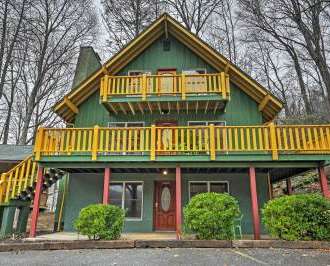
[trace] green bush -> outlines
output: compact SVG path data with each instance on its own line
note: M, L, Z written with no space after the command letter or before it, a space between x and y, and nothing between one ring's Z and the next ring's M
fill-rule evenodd
M233 239L233 233L232 228L234 223L234 219L240 215L240 212L237 200L233 197L225 193L221 194L215 193L202 193L193 197L184 209L184 228L190 230L195 233L198 239Z
M86 235L91 239L99 239L112 240L120 238L124 223L124 213L122 209L113 205L93 204L84 208L80 211L79 215L74 224L75 229L81 234Z
M284 196L267 202L262 210L262 220L270 234L281 239L290 240L330 240L330 201L317 194L301 194L299 195Z

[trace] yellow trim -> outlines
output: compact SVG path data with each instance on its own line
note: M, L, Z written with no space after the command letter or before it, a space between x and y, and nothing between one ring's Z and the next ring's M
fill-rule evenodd
M270 98L268 103L262 111L264 116L268 120L272 120L282 108L282 103L274 96L269 94L267 90L220 54L185 28L175 20L167 14L164 14L152 24L136 38L132 41L118 53L109 60L97 71L89 78L79 85L77 89L65 96L73 103L78 106L87 98L99 88L99 79L104 75L106 68L114 76L123 67L137 56L165 32L165 24L166 22L168 32L181 41L205 60L218 71L224 71L230 74L232 82L254 99L259 104L268 94ZM66 105L64 99L53 108L55 112L68 122L71 122L76 114Z
M258 107L259 111L263 111L267 104L271 99L270 95L267 94L260 103Z
M71 111L75 113L76 114L80 113L79 112L79 110L76 105L75 105L69 100L67 96L65 96L64 99L65 104L71 109Z

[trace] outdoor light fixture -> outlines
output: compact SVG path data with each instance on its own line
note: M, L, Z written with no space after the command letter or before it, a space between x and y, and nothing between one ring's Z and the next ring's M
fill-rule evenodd
M168 170L167 169L163 169L162 172L163 175L167 175L168 174Z

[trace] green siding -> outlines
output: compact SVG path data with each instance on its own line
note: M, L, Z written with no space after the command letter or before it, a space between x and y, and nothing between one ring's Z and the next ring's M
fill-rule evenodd
M102 175L84 174L75 175L77 174L71 174L69 180L69 185L67 195L65 202L64 221L64 231L72 231L74 221L78 215L79 211L84 207L90 204L98 203L102 202L103 180Z
M110 116L108 112L99 101L99 91L92 95L89 99L79 106L79 113L76 117L75 124L76 127L91 127L97 124L101 126L107 126L108 122L115 121L145 121L147 126L158 120L165 119L178 120L180 125L186 125L187 121L200 120L225 120L228 125L237 125L262 124L262 114L258 111L258 107L257 103L235 85L231 83L231 99L228 103L225 112L216 115L211 112L204 114L204 110L197 114L193 113L188 114L182 113L178 114L174 112L168 115L152 114L120 115L114 116ZM156 73L157 69L164 68L176 68L178 73L186 69L206 68L208 72L215 72L215 70L203 60L178 41L171 37L171 51L163 51L163 47L162 43L163 37L161 37L141 54L120 71L119 75L127 75L128 70L148 70Z
M66 208L64 220L64 231L74 231L72 223L78 215L80 209L92 203L102 202L102 190L103 192L102 182L103 178L102 174L72 174L70 177L70 184L68 198L66 202ZM189 181L229 181L229 186L230 194L237 198L239 202L241 211L244 215L242 227L243 227L243 233L248 234L252 234L252 228L250 200L250 192L249 188L246 184L248 181L248 174L182 174L182 203L184 207L188 201L188 185ZM153 212L154 180L175 180L174 174L170 174L165 177L159 174L113 174L110 181L142 181L144 186L143 197L143 217L142 221L126 221L124 231L129 232L149 232L153 230ZM264 173L257 175L257 185L259 204L260 207L267 201L267 177Z
M202 59L181 43L171 36L168 37L171 41L171 47L170 51L163 51L163 44L164 36L162 36L156 41L136 58L132 61L120 71L118 75L127 75L128 70L145 70L153 72L151 73L156 73L158 69L171 68L175 68L179 74L183 70L195 69L197 68L201 69L205 69L209 72L215 72L215 70Z

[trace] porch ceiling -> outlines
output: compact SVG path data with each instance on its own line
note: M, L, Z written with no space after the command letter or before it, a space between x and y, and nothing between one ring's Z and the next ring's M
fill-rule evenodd
M148 113L150 114L155 113L160 115L173 113L177 114L184 113L196 113L200 110L202 110L206 113L212 112L213 113L222 112L226 105L226 101L203 100L187 101L176 100L174 101L169 100L165 101L130 101L126 101L120 102L105 102L103 103L106 108L110 113L116 114L133 114L131 115Z
M256 168L256 172L265 174L269 172L272 183L277 182L286 178L297 175L312 169L313 168L308 167L300 168ZM248 168L231 168L207 167L209 168L203 167L205 168L181 168L182 174L215 174L219 173L230 174L243 174L248 176ZM161 173L163 169L166 169L169 174L175 174L175 168L111 168L112 173L150 173ZM60 170L70 173L104 173L104 168L82 168L60 168Z

